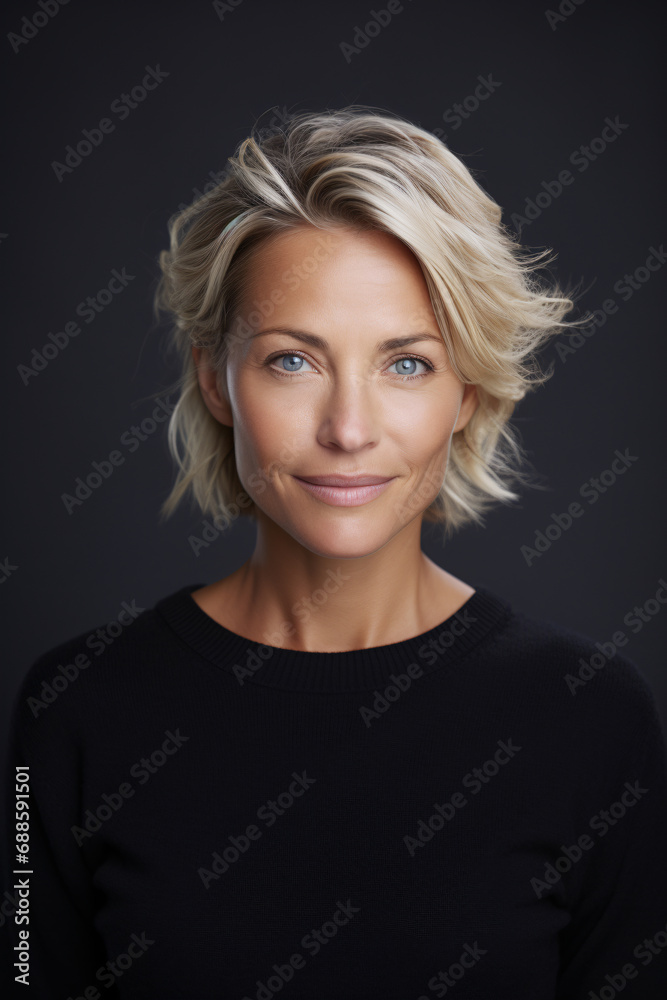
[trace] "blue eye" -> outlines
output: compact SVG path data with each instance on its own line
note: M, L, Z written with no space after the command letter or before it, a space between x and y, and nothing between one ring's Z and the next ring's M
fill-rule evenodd
M410 365L412 365L420 363L426 366L426 368L432 371L433 370L429 363L419 358L412 356L405 356L392 364L399 366L398 374L405 378L423 377L419 374L415 375L414 369L410 369Z
M298 354L284 354L272 360L277 361L281 361L284 359L289 359L289 366L285 367L281 365L281 368L286 372L294 371L295 372L299 372L303 369L299 367L299 363L302 363L307 360Z
M399 371L394 373L402 383L423 378L434 371L434 367L425 359L415 356L407 355L396 360L388 367L399 366ZM276 374L289 378L291 374L308 373L303 367L303 363L310 364L307 359L297 352L279 354L269 358L263 363ZM419 364L425 365L426 371L415 375L413 366ZM274 366L279 363L278 368Z

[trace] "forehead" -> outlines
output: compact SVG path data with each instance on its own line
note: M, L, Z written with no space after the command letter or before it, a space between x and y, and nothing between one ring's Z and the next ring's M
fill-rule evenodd
M278 263L288 257L305 257L315 254L318 261L343 261L351 257L377 260L378 264L420 268L418 262L408 247L391 234L381 230L358 229L342 224L332 225L323 229L304 223L287 230L272 234L262 241L253 255L255 265L265 265L269 263Z
M284 232L271 235L254 250L248 261L245 298L272 295L279 308L300 311L316 308L321 312L342 310L346 306L356 309L378 310L385 315L411 313L421 322L434 319L427 287L419 261L403 243L391 234L378 230L359 230L341 225L326 229L304 224Z

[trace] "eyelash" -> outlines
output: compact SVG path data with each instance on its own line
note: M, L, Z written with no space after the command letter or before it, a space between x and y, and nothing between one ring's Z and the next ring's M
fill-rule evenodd
M427 367L428 371L419 375L402 376L398 375L394 376L403 382L421 379L427 376L435 370L433 365L425 359L419 356L410 354L406 354L392 360L390 366L401 360L408 358L422 362ZM302 374L298 372L291 373L277 369L271 367L272 363L281 358L287 356L291 357L296 356L304 358L304 360L308 360L303 353L295 350L290 352L283 352L268 358L264 363L266 367L280 376L290 378Z

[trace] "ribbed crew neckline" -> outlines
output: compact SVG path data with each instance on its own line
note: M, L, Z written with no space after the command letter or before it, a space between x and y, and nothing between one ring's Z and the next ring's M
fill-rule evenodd
M235 677L240 684L254 683L276 688L317 692L335 692L371 690L391 682L391 675L405 673L410 664L417 664L425 673L456 665L487 636L502 627L514 613L509 603L487 588L473 585L475 592L455 613L422 634L393 643L362 649L334 652L304 651L266 645L237 634L216 621L203 611L190 594L205 585L200 583L188 585L156 602L155 610L174 632L199 655Z

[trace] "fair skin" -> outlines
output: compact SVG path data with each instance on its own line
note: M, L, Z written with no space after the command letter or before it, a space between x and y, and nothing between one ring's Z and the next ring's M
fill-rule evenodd
M194 601L215 621L253 641L295 650L333 652L385 645L424 633L455 613L475 592L472 587L435 564L421 549L422 513L436 497L444 477L452 435L467 424L478 404L475 387L463 383L452 370L418 261L401 242L388 234L337 227L325 245L322 231L306 224L262 243L253 258L250 283L236 315L248 318L262 301L274 305L243 337L237 336L225 371L216 378L206 351L193 347L201 392L209 411L220 423L234 428L235 459L242 484L256 505L256 544L252 556L234 573L192 593ZM356 506L336 506L310 493L296 477L369 474L393 478L377 497ZM314 334L322 343L308 343L277 328ZM412 344L386 349L381 341L416 336ZM400 361L407 355L417 355L425 361ZM286 285L285 272L300 278ZM304 266L308 259L318 261L315 269Z

